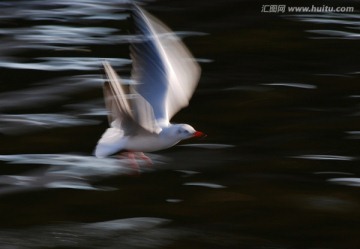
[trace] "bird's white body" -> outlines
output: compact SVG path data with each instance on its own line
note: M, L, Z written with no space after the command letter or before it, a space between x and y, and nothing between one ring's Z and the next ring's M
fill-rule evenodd
M121 151L150 152L166 149L171 147L178 143L182 140L195 136L196 131L188 125L174 125L170 124L169 126L164 128L159 134L149 134L128 136L124 136L122 130L115 128L108 128L99 141L95 151L95 157L105 157L109 155ZM180 129L180 127L186 127L187 130Z
M133 78L138 84L130 86L127 93L118 76L109 63L104 62L105 73L108 79L104 86L105 101L109 112L109 120L110 126L99 140L95 150L95 157L105 157L121 151L140 152L150 152L165 149L171 147L184 139L203 136L203 133L197 131L188 124L171 124L170 119L177 111L187 105L195 89L200 73L200 68L179 38L167 27L154 17L134 4L134 13L135 21L142 36L142 42L133 44L131 53L134 68L132 74Z

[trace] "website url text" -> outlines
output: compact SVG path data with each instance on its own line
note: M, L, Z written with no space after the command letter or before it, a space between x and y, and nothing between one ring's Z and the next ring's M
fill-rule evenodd
M355 11L355 8L351 6L344 6L336 7L323 5L321 6L314 6L316 5L308 6L297 6L275 5L262 5L262 7L261 12L266 13L323 13L327 12L340 13L351 13Z

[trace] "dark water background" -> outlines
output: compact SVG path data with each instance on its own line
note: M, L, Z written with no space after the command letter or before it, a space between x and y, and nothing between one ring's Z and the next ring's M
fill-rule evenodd
M142 167L141 174L135 174L125 161L115 158L97 159L92 156L92 150L107 125L102 93L101 61L108 59L123 77L129 79L131 64L128 54L128 43L133 37L130 32L127 7L120 1L81 0L75 1L5 0L0 2L0 220L0 248L217 248L282 249L299 248L324 249L339 248L343 249L360 248L360 194L359 150L360 128L360 67L360 18L359 13L261 13L263 2L234 0L202 1L146 1L145 8L165 22L182 37L201 64L203 71L199 86L189 106L176 115L173 122L186 122L209 134L206 139L187 142L166 151L150 154L154 164L152 168ZM357 1L328 1L314 3L305 1L301 5L353 6L358 10Z

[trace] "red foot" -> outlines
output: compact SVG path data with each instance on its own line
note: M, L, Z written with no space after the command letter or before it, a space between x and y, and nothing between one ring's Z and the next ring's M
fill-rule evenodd
M124 154L128 159L129 159L131 167L138 172L140 172L140 168L138 162L137 163L137 158L139 158L146 162L148 167L149 166L153 164L153 163L151 159L143 153L141 152L122 152L124 153L120 153L119 156L120 157L122 158Z
M138 155L140 159L144 160L147 164L147 166L149 166L153 165L153 163L151 159L143 153L142 152L138 152Z

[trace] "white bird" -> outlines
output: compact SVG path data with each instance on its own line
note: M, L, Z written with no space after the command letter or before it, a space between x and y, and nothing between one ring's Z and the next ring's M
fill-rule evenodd
M105 157L119 152L126 151L132 153L128 156L134 159L136 154L147 161L147 159L142 152L149 152L166 149L185 139L193 137L204 137L204 133L197 131L191 126L187 124L171 124L170 120L174 114L187 105L195 89L200 76L200 67L182 42L167 26L138 6L134 5L133 12L135 25L141 37L140 41L134 42L131 46L131 55L133 62L132 77L136 84L126 86L122 84L119 77L108 62L103 63L107 80L104 84L104 95L107 108L109 112L109 127L99 140L95 150L95 157Z

